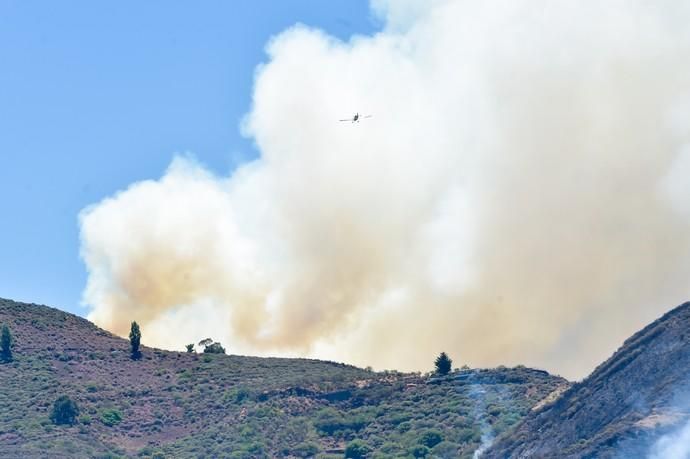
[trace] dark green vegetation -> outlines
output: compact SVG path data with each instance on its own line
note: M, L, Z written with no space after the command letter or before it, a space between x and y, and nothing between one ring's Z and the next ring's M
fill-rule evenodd
M214 342L204 348L204 353L219 354L225 354L225 349L220 343L216 343Z
M131 359L137 359L141 358L140 346L141 338L141 334L140 329L138 324L135 321L131 323L131 330L129 335L131 350Z
M690 379L687 372L690 367L690 303L685 303L666 314L628 339L612 357L597 367L589 377L571 387L560 397L535 410L515 429L501 437L482 458L527 457L552 458L627 458L648 457L650 448L659 436L676 430L688 421L690 410Z
M260 358L208 353L170 352L142 346L140 360L132 360L130 343L99 328L84 319L47 307L0 300L0 323L8 323L14 335L14 361L0 366L3 389L0 393L0 454L6 457L90 458L95 457L241 458L298 457L342 458L346 456L374 458L397 457L470 457L481 441L481 425L488 425L495 434L506 431L528 413L532 407L554 390L568 385L566 381L537 370L520 367L453 372L440 378L393 372L378 373L337 363L304 359ZM69 419L75 424L54 425L50 418L56 400L64 395L77 405L79 412Z
M207 338L199 342L199 346L203 348L203 353L218 354L225 354L225 348L218 342L214 342L211 338ZM191 345L187 345L187 351L191 353L189 346Z
M435 363L436 372L440 375L447 375L451 371L452 365L452 361L445 352L441 352L441 354L436 358Z
M0 358L6 362L10 362L12 359L12 336L9 328L5 323L2 328L0 339Z
M58 398L54 403L50 418L53 423L57 425L74 424L79 413L79 409L75 402L71 400L68 396L64 395Z

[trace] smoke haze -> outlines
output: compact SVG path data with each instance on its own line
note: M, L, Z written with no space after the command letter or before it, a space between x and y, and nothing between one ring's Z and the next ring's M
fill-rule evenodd
M231 352L311 356L385 368L429 370L434 356L445 349L458 365L487 366L522 363L581 378L639 327L690 296L690 28L690 6L682 1L412 1L372 0L372 9L386 24L380 33L343 42L306 26L296 26L275 36L267 46L268 61L257 69L252 106L241 129L256 141L261 156L225 177L215 176L191 157L176 157L162 178L138 183L84 210L80 215L82 256L90 273L83 300L91 308L89 319L124 336L132 319L140 323L145 344L177 349L208 336L221 341ZM357 111L374 116L356 125L336 121Z

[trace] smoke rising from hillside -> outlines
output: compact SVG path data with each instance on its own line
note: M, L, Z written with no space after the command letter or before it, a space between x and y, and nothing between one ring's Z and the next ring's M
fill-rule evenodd
M690 456L690 421L670 434L661 436L651 447L648 459L684 459Z
M382 368L427 369L438 351L445 350L461 365L529 364L571 376L582 376L641 325L690 296L690 65L690 9L684 1L537 2L401 1L374 0L371 7L387 21L382 33L341 42L317 30L298 25L276 36L267 47L268 62L258 69L251 108L242 129L255 140L262 156L225 177L214 176L191 158L177 157L161 179L139 183L81 212L82 254L90 274L83 300L92 308L89 319L124 336L132 319L141 323L144 343L173 349L211 335L236 352L315 356ZM375 115L358 125L336 122L354 111Z

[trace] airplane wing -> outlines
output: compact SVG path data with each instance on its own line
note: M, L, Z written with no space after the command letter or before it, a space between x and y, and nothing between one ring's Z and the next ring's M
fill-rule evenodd
M367 116L362 116L362 118L370 118L374 116L372 115L365 115Z
M352 121L351 117L350 119L342 119L338 120L342 122L343 121Z

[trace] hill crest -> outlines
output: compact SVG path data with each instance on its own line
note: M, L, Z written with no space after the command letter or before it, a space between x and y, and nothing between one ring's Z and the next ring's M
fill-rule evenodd
M463 371L434 381L417 374L369 371L344 364L314 360L197 354L167 351L142 346L143 358L137 361L130 359L128 342L77 316L43 306L0 299L0 323L8 323L15 337L14 361L1 365L4 389L0 394L0 451L13 457L205 457L212 458L312 457L341 458L348 445L360 445L369 457L409 457L426 452L437 457L472 457L476 450L485 445L487 428L493 436L509 429L550 393L568 384L563 378L523 367ZM74 426L54 426L48 417L54 400L66 394L77 403L82 413Z

